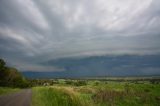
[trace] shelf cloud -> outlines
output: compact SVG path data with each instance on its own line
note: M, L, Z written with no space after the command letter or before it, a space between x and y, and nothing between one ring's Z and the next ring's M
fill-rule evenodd
M59 68L53 65L51 66L47 66L38 63L61 58L93 56L112 55L121 55L125 54L134 55L154 55L160 53L160 0L121 0L123 1L115 0L94 0L90 1L86 0L22 0L1 0L0 3L0 57L5 59L11 66L15 66L23 71L28 69L34 71L41 71L45 70L54 71L64 71L64 69Z

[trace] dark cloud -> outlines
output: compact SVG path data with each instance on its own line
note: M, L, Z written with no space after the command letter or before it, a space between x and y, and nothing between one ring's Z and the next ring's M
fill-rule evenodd
M59 58L80 56L81 57L88 56L115 55L128 54L137 55L160 54L160 42L159 44L160 36L160 29L159 31L160 23L160 8L159 6L160 2L156 0L126 0L122 1L114 0L94 0L91 2L84 0L79 1L77 0L68 0L64 1L60 0L24 0L26 1L18 0L1 0L0 3L0 56L8 61L8 63L19 68L19 69L23 71L27 69L33 71L44 71L44 69L51 71L62 71L63 69L53 65L46 67L45 65L39 64L41 62Z

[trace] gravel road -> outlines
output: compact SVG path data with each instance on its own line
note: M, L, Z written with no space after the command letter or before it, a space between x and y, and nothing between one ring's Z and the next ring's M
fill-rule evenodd
M26 89L21 91L20 91L16 93L6 95L2 96L0 96L0 106L30 106L31 104L32 90L30 89Z

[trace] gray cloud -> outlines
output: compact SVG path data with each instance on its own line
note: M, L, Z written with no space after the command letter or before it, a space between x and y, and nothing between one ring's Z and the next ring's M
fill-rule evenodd
M84 0L79 1L79 0L35 0L1 0L0 3L0 56L8 61L8 63L19 68L22 71L26 69L43 71L45 69L50 70L57 71L62 70L52 66L48 68L44 65L39 66L39 62L58 58L78 56L85 56L113 54L139 54L143 55L148 54L160 54L160 29L160 8L159 6L160 2L157 0L125 0L121 1L117 0L94 0L90 1Z

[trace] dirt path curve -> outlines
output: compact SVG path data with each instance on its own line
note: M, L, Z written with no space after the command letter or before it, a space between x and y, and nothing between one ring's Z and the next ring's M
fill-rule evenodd
M0 106L30 106L31 105L31 101L32 93L31 89L27 89L23 90L19 92L12 94L1 96L0 97Z

